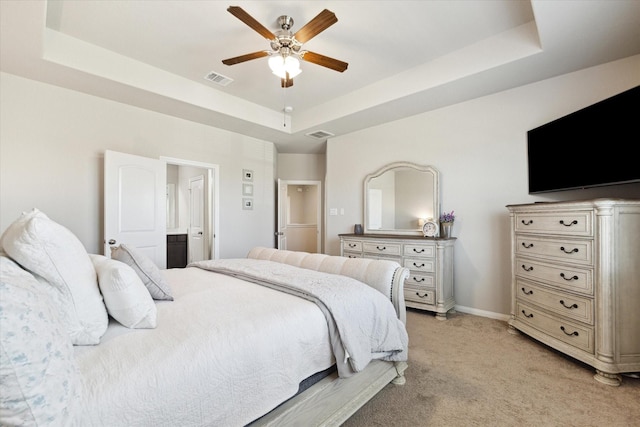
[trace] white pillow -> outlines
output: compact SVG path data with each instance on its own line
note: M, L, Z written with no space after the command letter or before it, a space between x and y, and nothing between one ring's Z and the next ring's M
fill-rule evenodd
M70 425L79 407L81 386L78 367L75 361L73 346L57 307L49 295L53 288L40 283L30 274L8 258L0 257L0 364L0 381L2 388L0 395L0 426L30 425L45 426L57 426Z
M156 328L157 312L155 302L137 274L131 267L122 262L101 255L89 254L97 273L99 286L108 312L112 317L124 326L131 328Z
M32 273L40 276L62 293L64 320L69 334L73 343L77 345L87 345L98 344L108 325L108 317L98 285L95 269L83 245L71 231L50 219L37 209L25 213L7 228L3 234L0 243L10 257Z
M158 300L173 300L170 287L162 275L159 269L152 260L134 248L124 244L120 244L119 246L111 248L111 258L123 262L133 268L145 285L153 299Z

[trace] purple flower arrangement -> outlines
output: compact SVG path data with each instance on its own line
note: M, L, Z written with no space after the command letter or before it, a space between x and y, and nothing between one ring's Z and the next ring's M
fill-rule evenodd
M454 211L452 211L449 213L445 212L440 215L440 222L443 223L450 223L454 222L455 217L454 215Z

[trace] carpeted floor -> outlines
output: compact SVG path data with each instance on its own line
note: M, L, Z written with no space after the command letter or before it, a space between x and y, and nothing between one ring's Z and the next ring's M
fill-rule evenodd
M432 313L409 309L407 315L407 326L410 340L408 368L406 372L406 384L402 386L390 384L348 420L343 427L400 426L548 426L612 427L640 426L640 379L625 376L621 387L611 387L595 381L593 368L571 359L524 335L513 335L507 332L507 322L461 313L450 314L447 321L436 320Z

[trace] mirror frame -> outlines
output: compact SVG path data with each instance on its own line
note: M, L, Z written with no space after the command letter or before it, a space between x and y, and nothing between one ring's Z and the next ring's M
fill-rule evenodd
M422 228L412 229L369 229L368 206L368 185L371 180L380 176L388 171L399 168L410 168L420 172L429 173L433 174L433 203L434 221L438 221L440 210L439 172L435 167L427 165L421 165L409 162L394 162L383 167L377 171L365 177L363 189L364 193L364 203L363 207L364 221L364 232L368 234L385 234L408 235L422 235Z

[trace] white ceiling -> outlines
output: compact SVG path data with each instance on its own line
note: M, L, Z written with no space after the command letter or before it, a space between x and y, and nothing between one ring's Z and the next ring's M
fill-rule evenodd
M281 153L316 153L324 151L324 142L305 135L320 130L339 135L455 103L640 53L640 0L434 1L231 1L159 0L123 1L23 1L1 0L0 70L274 142ZM277 31L277 17L285 14L294 18L293 33L325 8L334 12L339 21L306 43L303 48L350 63L344 74L305 61L293 87L282 90L279 79L269 72L266 57L227 67L221 60L269 48L267 40L225 10L230 6L239 6L272 31ZM234 80L225 88L203 79L211 70ZM284 106L293 106L293 112L285 117Z

